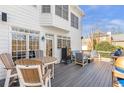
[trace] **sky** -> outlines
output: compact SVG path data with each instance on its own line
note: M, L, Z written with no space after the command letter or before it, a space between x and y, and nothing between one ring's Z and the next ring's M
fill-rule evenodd
M80 5L80 8L84 11L85 15L82 19L82 25L83 29L82 34L84 37L90 36L89 35L91 32L91 28L97 28L101 30L102 31L106 32L111 31L112 33L115 32L122 32L123 34L124 30L124 5Z

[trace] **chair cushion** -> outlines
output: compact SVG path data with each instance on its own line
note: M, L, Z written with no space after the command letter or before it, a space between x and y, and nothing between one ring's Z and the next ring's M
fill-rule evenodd
M124 87L124 79L118 78L117 79L118 83L123 87Z
M114 68L121 73L123 73L124 75L124 69L117 67Z

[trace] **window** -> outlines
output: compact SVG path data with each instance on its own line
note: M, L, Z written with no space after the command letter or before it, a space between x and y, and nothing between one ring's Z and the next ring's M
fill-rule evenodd
M57 48L61 48L61 43L62 45L61 40L61 36L58 36L57 39Z
M21 34L17 33L12 33L12 54L14 62L16 59L25 58L26 58L26 35L19 33Z
M51 8L50 5L42 5L42 13L50 13L51 12Z
M62 5L56 5L55 8L55 14L61 17L62 17Z
M35 31L21 28L16 27L12 27L12 53L13 59L14 61L18 59L25 58L30 58L34 57L33 53L34 51L39 49L39 31Z
M66 46L69 48L71 48L71 42L70 37L67 37Z
M66 42L66 37L63 37L62 40L62 48L66 48L67 47Z
M70 39L70 37L68 37L58 36L57 39L57 48L66 48L64 47L70 48L71 46L70 42L71 44Z
M71 14L71 26L78 29L79 21L78 17L76 16L72 13Z
M67 20L68 20L68 6L67 5L63 5L63 18Z
M68 20L68 5L56 5L55 8L55 14L67 20Z

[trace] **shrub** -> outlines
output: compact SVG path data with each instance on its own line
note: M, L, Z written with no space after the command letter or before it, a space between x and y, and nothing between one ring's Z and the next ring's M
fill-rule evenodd
M110 53L114 52L116 49L120 48L120 49L124 50L124 48L120 46L115 46L106 41L104 41L95 45L95 48L96 50L99 51L100 54L102 57L107 57L108 58L108 57L111 57ZM108 51L108 53L107 52L105 53L103 52L102 51ZM100 51L101 51L101 52Z
M102 42L101 42L97 44L96 43L95 49L98 51L108 51L112 52L115 51L116 47L110 44L109 42L104 41Z
M100 56L106 58L110 58L111 56L111 54L109 53L105 53L99 52Z

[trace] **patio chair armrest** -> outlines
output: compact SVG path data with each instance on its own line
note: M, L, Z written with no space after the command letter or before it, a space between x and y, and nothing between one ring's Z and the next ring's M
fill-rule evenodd
M49 68L43 77L44 81L47 77L49 77L51 73L51 70Z
M6 68L5 66L1 66L0 64L0 68L7 69L12 69L10 68Z
M15 67L8 68L4 67L4 69L15 69Z

